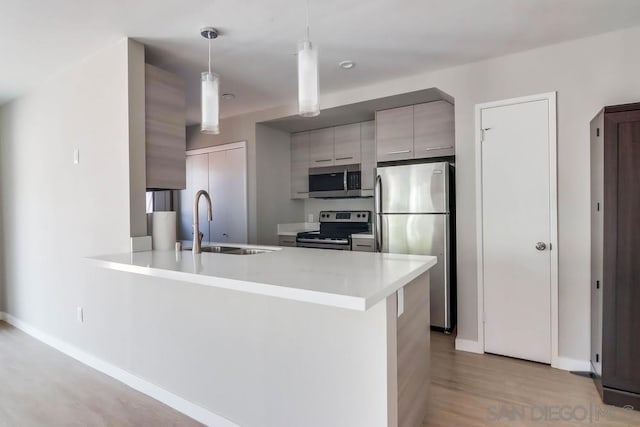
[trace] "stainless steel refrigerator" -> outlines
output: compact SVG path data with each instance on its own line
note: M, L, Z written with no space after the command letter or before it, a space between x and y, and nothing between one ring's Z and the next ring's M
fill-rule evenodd
M437 256L438 260L430 275L430 302L431 326L449 332L455 324L455 206L453 165L446 162L377 167L376 193L376 219L375 234L377 247L380 252Z

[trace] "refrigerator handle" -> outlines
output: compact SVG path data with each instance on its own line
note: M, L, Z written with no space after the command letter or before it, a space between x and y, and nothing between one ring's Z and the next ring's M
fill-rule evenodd
M376 223L375 226L375 241L376 251L382 252L382 244L383 242L381 214L382 214L382 179L379 174L376 178L374 193L375 197Z

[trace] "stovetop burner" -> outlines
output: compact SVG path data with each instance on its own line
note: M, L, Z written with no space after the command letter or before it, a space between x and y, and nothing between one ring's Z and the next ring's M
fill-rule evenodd
M320 230L311 232L302 232L297 234L297 246L302 247L323 248L351 250L351 234L360 233L369 231L371 212L367 211L322 211L320 214Z

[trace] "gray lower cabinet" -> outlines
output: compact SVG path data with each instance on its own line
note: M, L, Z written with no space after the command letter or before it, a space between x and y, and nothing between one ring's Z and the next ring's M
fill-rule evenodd
M150 190L180 190L186 188L186 136L185 119L186 111L184 82L178 76L156 67L146 64L145 69L145 108L146 156L146 187Z
M373 252L375 251L374 239L360 238L352 238L352 251Z
M278 238L279 246L290 247L296 247L297 245L296 240L296 236L284 235L279 235Z

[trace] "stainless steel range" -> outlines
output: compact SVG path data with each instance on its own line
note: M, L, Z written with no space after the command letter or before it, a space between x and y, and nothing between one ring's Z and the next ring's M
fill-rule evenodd
M371 211L321 211L319 216L320 224L320 231L302 232L297 234L297 247L345 250L351 250L351 234L370 232L371 215Z

